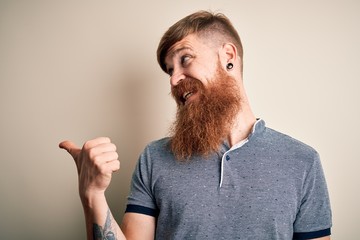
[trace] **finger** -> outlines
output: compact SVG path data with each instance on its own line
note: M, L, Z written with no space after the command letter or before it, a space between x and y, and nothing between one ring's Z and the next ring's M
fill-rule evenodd
M99 172L103 174L104 175L110 175L111 177L111 174L119 170L120 168L120 161L118 160L114 160L103 164L98 168Z
M119 170L120 168L120 161L118 160L114 160L112 161L107 163L108 168L113 172L115 172Z
M98 137L100 138L96 138L88 141L84 144L83 148L89 150L87 149L91 149L102 144L111 143L111 142L110 138L106 137Z
M59 145L60 148L65 149L75 160L80 151L80 148L75 144L71 141L64 141L59 144Z
M90 158L92 158L98 155L100 155L104 153L111 152L116 152L116 145L112 143L102 143L88 150Z
M117 160L118 160L118 156L117 152L105 152L107 153L103 153L94 157L94 163L98 165L102 165L102 164Z

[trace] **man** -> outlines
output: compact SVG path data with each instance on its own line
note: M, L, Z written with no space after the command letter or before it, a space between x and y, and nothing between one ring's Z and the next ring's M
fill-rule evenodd
M85 214L88 239L282 239L330 239L331 213L326 184L317 152L310 147L288 136L266 127L264 120L256 119L251 109L244 89L242 77L243 55L240 38L228 19L223 15L200 11L186 17L170 27L161 40L157 52L158 61L162 69L169 74L172 94L178 106L177 117L171 129L171 136L149 144L141 155L133 176L127 209L120 229L113 217L106 202L104 192L110 183L112 173L120 168L116 147L108 138L99 138L86 142L81 150L70 141L60 142L60 147L66 149L76 161L79 177L79 190Z

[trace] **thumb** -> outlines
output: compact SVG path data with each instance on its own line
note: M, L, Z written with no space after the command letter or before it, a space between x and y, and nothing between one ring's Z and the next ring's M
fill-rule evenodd
M71 141L64 141L59 144L59 148L64 149L74 158L75 161L78 155L81 150L78 146Z

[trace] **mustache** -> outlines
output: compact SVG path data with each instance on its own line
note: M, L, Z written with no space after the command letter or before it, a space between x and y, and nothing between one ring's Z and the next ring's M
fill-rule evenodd
M205 88L203 84L200 80L194 78L186 77L186 78L180 81L177 85L172 87L171 90L171 94L172 96L178 104L184 102L185 99L183 97L184 93L190 92L194 93L197 92L203 93L205 92Z

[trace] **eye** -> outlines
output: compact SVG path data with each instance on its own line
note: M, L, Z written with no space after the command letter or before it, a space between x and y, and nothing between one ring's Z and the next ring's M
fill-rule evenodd
M190 55L183 55L181 58L181 64L184 65L186 64L191 57Z

